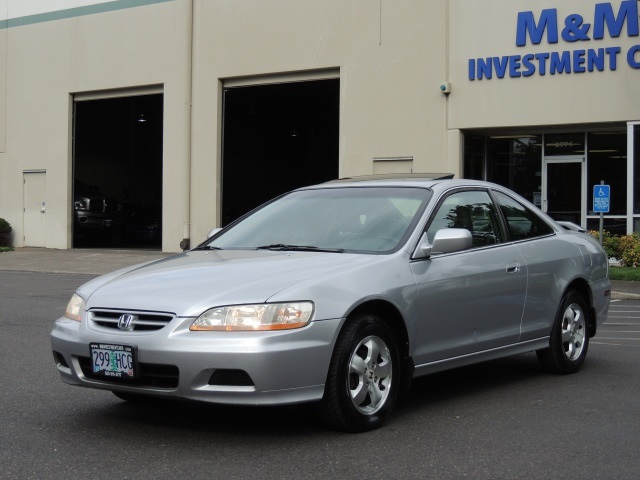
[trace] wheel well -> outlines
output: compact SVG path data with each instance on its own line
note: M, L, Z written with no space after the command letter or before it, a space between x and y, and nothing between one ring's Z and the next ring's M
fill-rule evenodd
M413 376L414 366L412 358L409 355L409 337L403 317L395 306L388 302L381 300L373 300L360 305L351 312L351 315L356 314L367 314L377 316L388 325L394 334L397 340L402 360L402 376L403 390L407 390Z
M582 279L576 279L567 286L566 291L568 292L573 290L579 293L583 298L587 304L588 310L588 332L590 338L595 336L597 324L595 310L593 306L593 302L592 293L586 281Z

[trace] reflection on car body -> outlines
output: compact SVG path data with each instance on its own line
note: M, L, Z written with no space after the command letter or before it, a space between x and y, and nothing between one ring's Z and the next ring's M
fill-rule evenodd
M64 383L113 391L120 398L141 401L151 396L181 398L231 404L264 405L318 402L320 416L330 427L348 431L365 431L385 423L401 390L408 386L412 377L514 354L536 351L543 369L558 373L575 373L585 360L590 339L607 316L610 291L607 256L594 238L564 229L524 199L500 186L477 181L407 178L360 181L339 181L298 189L263 205L221 230L214 230L203 244L180 255L114 272L93 280L79 288L50 334L56 365Z

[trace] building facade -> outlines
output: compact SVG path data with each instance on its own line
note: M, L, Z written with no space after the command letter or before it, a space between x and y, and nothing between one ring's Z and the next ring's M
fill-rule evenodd
M68 249L86 246L143 247L172 251L201 242L211 228L225 224L270 197L295 187L339 177L397 172L448 172L460 177L487 179L514 189L554 217L594 228L600 216L593 208L595 185L610 185L609 211L605 215L605 228L620 234L640 230L640 99L640 3L636 0L540 0L535 2L520 0L55 0L46 1L0 0L0 215L13 225L12 245Z

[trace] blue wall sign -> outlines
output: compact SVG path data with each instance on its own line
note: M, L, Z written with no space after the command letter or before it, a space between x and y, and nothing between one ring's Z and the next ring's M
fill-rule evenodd
M608 213L610 208L610 185L594 185L593 190L593 213Z
M620 46L610 45L595 45L588 43L596 48L583 48L505 56L498 56L469 59L468 64L469 80L478 80L508 77L512 78L527 77L534 75L576 74L607 70L615 71L619 65L626 63L631 69L640 69L640 44L634 45L624 51ZM640 28L638 0L622 0L616 14L612 3L599 3L595 5L593 17L588 19L577 13L570 14L563 19L558 17L557 9L543 9L538 17L531 11L518 12L516 27L516 47L526 47L528 43L539 46L545 38L549 45L557 44L562 41L575 46L584 42L601 42L607 37L611 39L620 37L625 31L628 37L640 37Z

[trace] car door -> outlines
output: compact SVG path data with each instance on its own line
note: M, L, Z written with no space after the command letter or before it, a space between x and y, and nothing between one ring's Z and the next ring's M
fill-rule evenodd
M506 236L496 207L487 191L479 189L454 191L443 197L428 223L426 231L430 244L437 230L444 228L466 228L472 233L473 243L470 249L456 253L442 254L432 253L430 258L413 261L411 265L417 285L417 307L415 313L415 323L416 341L413 346L413 356L416 366L516 343L520 335L520 327L526 295L527 281L527 269L523 258L516 246L504 242Z
M505 219L510 239L515 242L527 264L528 271L527 300L522 321L520 342L547 336L552 326L565 285L568 284L577 269L591 262L591 258L587 252L582 253L579 246L558 238L552 227L534 211L502 192L494 191L494 197Z

